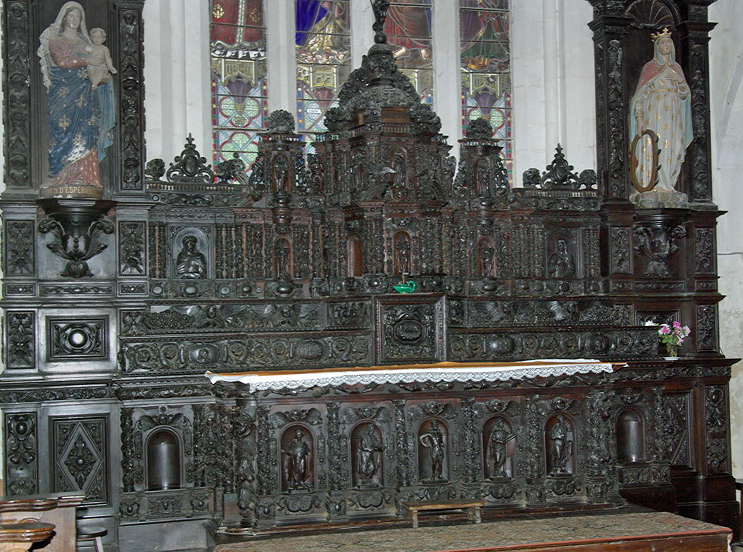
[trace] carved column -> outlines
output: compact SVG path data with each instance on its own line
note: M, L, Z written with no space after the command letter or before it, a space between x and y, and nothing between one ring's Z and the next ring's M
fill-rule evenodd
M631 241L632 207L628 200L629 190L628 152L629 143L626 119L628 90L624 70L624 54L622 43L632 19L624 15L624 2L609 0L589 0L594 9L594 19L589 25L594 34L596 97L597 167L599 189L604 199L602 214L605 222L602 226L602 274L610 277L610 289L611 293L626 294L633 292Z
M8 111L12 110L15 116L6 116L4 120L5 126L4 130L5 142L4 146L6 194L13 191L28 192L33 190L31 162L31 117L32 91L29 85L29 75L32 64L38 64L31 46L29 23L30 7L27 1L13 1L5 4L3 24L5 30L3 48L5 59L4 105Z
M717 24L708 22L707 7L716 0L678 0L682 21L678 28L680 43L680 52L679 61L686 72L690 84L693 133L694 138L688 149L682 175L683 191L687 193L693 207L700 209L716 209L715 205L712 201L710 120L709 85L709 58L708 51L709 33Z
M589 0L594 8L594 19L589 25L594 33L597 123L597 158L599 187L602 191L605 200L614 203L626 203L628 195L628 169L627 165L628 135L626 120L626 80L624 74L622 40L631 21L624 13L623 2L612 0Z

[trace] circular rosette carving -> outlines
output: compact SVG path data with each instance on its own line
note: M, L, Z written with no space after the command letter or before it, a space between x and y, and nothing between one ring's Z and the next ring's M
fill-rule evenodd
M283 340L275 341L271 346L271 351L275 357L280 358L289 358L290 347L288 342Z
M100 325L81 323L72 323L61 326L55 327L55 345L59 350L60 353L67 355L85 355L101 351L101 329Z
M227 352L228 364L238 364L243 363L247 361L247 357L248 349L245 343L241 342L230 342L227 348Z
M159 367L159 352L156 345L152 344L140 344L129 347L126 351L127 364L124 371L129 371L139 369L153 369Z
M160 356L162 361L164 365L169 366L174 366L178 362L180 349L178 344L174 343L166 343L161 346L160 352Z

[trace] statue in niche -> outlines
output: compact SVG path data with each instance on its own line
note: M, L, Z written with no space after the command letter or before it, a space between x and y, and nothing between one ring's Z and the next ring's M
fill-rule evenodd
M643 183L643 189L659 192L675 192L675 187L685 156L685 152L693 137L690 89L680 66L675 60L675 45L667 28L662 32L653 34L654 46L654 58L643 67L638 85L630 104L630 138L640 135L647 130L653 131L658 137L657 145L652 139L641 137L639 146L633 151L637 165L632 170L638 181ZM654 166L653 159L656 148L660 150L658 166ZM652 174L657 169L657 183L653 189Z
M437 482L445 480L443 476L443 468L445 456L445 440L444 435L440 429L438 420L432 419L429 426L428 432L421 434L419 438L421 444L430 451L431 471L431 481Z
M573 440L569 439L570 427L566 421L564 415L560 414L557 418L556 422L550 430L549 436L550 444L551 474L563 474L568 473L567 465L572 453Z
M273 179L276 185L276 194L282 194L289 193L290 191L289 172L287 160L284 155L279 155L274 158Z
M490 478L505 477L510 476L507 469L508 451L508 443L516 437L511 431L509 426L505 420L498 418L495 423L491 432L488 448L488 464L490 467Z
M403 199L407 194L406 184L407 176L407 170L405 158L400 152L396 152L392 159L393 183L393 197L396 199Z
M381 457L384 446L380 435L373 424L367 424L361 430L358 436L356 455L356 469L359 486L369 486L375 484L375 480L381 465Z
M411 251L410 240L406 232L400 232L395 238L395 268L397 274L411 274Z
M554 253L551 255L548 264L548 273L551 278L572 278L575 274L575 262L573 257L568 250L567 241L561 238L557 240Z
M87 31L85 13L81 5L73 1L63 4L54 22L40 36L41 45L38 51L44 84L48 91L49 145L49 178L41 186L42 197L101 197L103 192L100 176L100 165L113 141L113 129L116 125L114 90L108 65L104 75L95 75L103 45L94 43Z
M283 279L289 276L290 247L287 241L283 238L276 241L274 247L274 253L276 276Z
M197 238L192 235L187 235L182 240L182 248L176 258L176 277L184 279L202 279L207 277L207 266L206 257L197 248Z
M493 277L494 272L495 249L489 240L482 240L479 244L478 250L482 277L487 278Z
M304 438L302 429L298 428L294 430L293 438L287 446L282 452L284 455L285 477L289 490L309 489L307 482L309 472L308 468L311 454L311 447Z
M475 190L478 196L487 196L489 192L491 178L490 171L490 165L488 159L482 159L477 165L475 179Z

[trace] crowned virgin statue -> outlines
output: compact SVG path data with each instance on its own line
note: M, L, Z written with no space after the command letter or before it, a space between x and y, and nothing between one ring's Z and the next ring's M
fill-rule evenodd
M637 89L630 102L630 138L636 138L633 154L633 183L640 194L633 194L632 201L648 207L669 206L685 206L688 197L675 189L687 148L693 137L691 115L691 103L690 90L682 69L675 59L675 47L669 31L665 28L663 32L653 34L654 46L654 58L643 67ZM650 199L654 204L643 205Z
M87 67L96 63L95 58L92 54L94 46L88 33L84 10L78 2L70 1L63 5L54 21L40 36L41 45L38 51L44 84L48 92L49 146L49 175L41 187L41 197L77 197L100 198L103 191L100 175L100 164L112 142L115 119L113 82L109 73L95 88L89 77Z

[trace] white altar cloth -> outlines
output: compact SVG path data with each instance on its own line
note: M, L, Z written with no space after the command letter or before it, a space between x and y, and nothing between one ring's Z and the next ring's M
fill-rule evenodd
M455 363L447 362L428 364L286 371L262 371L235 373L206 373L212 384L220 382L237 382L249 385L252 391L270 391L288 388L295 389L305 389L320 386L421 383L499 381L530 378L593 373L605 373L612 372L614 364L590 359L541 359L507 363Z

